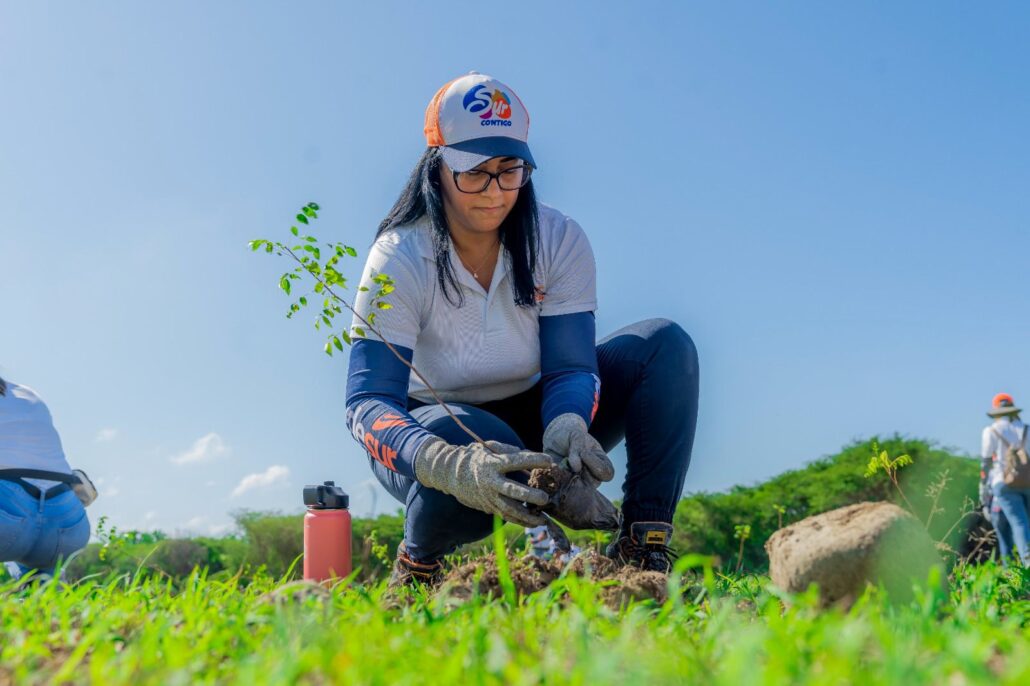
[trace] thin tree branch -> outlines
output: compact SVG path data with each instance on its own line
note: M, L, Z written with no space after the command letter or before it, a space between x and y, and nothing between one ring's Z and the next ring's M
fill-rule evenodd
M336 294L328 283L317 273L313 271L287 246L280 243L279 247L283 250L312 276L334 300L341 304L378 337L387 347L394 356L412 371L446 413L463 431L477 442L493 452L482 438L465 425L451 410L424 376L382 335L378 329L359 313L345 300Z

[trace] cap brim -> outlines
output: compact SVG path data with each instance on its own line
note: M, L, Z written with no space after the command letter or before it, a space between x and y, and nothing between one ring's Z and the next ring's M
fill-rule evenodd
M499 136L493 137L480 138L440 147L441 155L451 170L458 172L468 171L488 160L497 157L515 157L523 160L536 168L536 164L528 146L525 142L510 137Z
M1020 413L1022 409L1015 407L1004 407L1000 408L993 408L987 412L987 415L991 417L998 417L1007 415Z

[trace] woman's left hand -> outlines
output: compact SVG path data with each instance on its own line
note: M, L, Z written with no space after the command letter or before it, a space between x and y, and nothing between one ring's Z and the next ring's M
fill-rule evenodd
M614 476L614 467L603 448L595 438L588 433L588 428L583 418L574 413L565 413L553 419L545 430L543 438L543 452L567 459L571 470L578 474L584 467L596 479L603 482L610 481Z

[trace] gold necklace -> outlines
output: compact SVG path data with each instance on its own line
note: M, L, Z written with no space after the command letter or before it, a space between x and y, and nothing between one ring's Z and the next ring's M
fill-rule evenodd
M469 267L460 253L458 253L459 259L465 268L470 271L475 279L478 279L478 271L488 262L490 258L496 255L496 251L499 244L499 240L498 243L494 245L492 250L487 252L485 257L476 268Z

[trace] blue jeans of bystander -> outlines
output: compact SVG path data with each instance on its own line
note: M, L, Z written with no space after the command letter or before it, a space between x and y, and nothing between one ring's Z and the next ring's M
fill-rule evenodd
M14 562L22 574L35 570L41 573L52 574L59 561L68 559L72 554L85 546L90 536L90 526L84 507L72 491L67 491L49 499L32 496L15 482L0 480L0 562L7 561Z
M1013 543L1024 565L1030 567L1030 515L1027 510L1030 505L1030 489L1017 489L1011 488L1002 483L996 483L992 488L996 504L1000 506L1011 528Z

